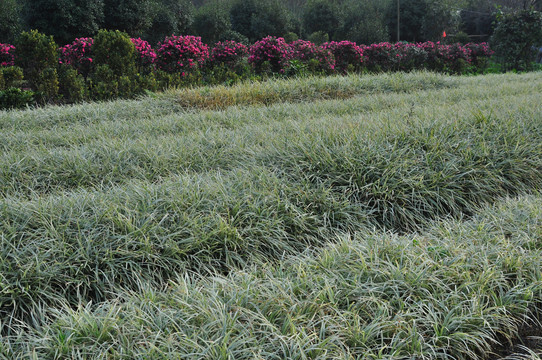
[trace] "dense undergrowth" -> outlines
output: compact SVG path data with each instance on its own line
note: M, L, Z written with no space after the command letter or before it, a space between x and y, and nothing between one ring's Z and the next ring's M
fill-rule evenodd
M0 112L0 273L1 353L7 358L25 357L52 358L333 358L446 358L484 358L497 339L514 337L525 315L533 317L540 308L540 197L524 197L478 215L479 209L505 197L539 192L542 182L542 82L538 73L453 78L427 73L303 79L173 91L136 100L5 112Z

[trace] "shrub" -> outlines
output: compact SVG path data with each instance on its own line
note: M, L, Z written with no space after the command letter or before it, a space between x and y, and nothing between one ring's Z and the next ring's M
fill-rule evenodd
M90 95L92 99L97 100L106 100L113 99L119 96L119 78L109 66L105 64L97 65L91 77L90 86Z
M139 38L132 38L131 40L135 47L136 55L136 65L140 72L145 69L150 71L157 59L157 55L155 51L148 42Z
M420 44L404 43L396 43L394 46L397 52L396 56L398 63L397 70L404 71L410 71L423 69L428 59L428 54Z
M241 62L248 54L248 48L243 44L233 41L223 41L215 44L211 51L210 60L213 65L223 65L231 69L237 67Z
M29 82L31 86L35 86L38 77L46 68L55 68L58 62L57 51L58 47L54 41L52 36L48 36L38 32L36 29L29 32L22 32L18 38L15 47L15 64L23 69L24 75Z
M470 50L458 43L454 44L443 46L443 50L445 66L446 71L456 74L461 74L465 72L467 68L471 63Z
M471 62L472 66L474 66L477 71L484 71L487 67L489 58L495 53L490 47L488 43L484 42L482 43L468 43L464 46L470 51Z
M38 76L36 80L36 88L38 96L41 102L50 102L56 99L59 89L59 83L58 74L56 68L47 68L42 71Z
M96 66L101 65L107 65L116 76L132 76L135 72L135 66L136 52L135 47L130 38L126 33L117 30L113 31L104 30L100 30L94 41L92 48L94 59Z
M95 39L87 37L88 38L77 38L71 43L64 46L59 49L60 53L60 57L59 64L66 64L71 66L78 71L77 72L85 77L87 77L91 71L93 63L92 47Z
M269 70L276 73L284 73L286 68L288 67L292 52L290 47L282 37L267 36L250 47L248 61L253 65L257 72L265 72L267 66L269 66Z
M157 56L157 64L158 68L169 73L179 73L184 76L202 66L209 57L208 45L203 44L200 37L190 36L173 36L166 37L164 41L158 44Z
M445 62L444 59L445 55L444 54L444 46L438 42L436 43L429 41L422 43L418 46L425 51L427 58L426 64L425 65L426 69L434 71L444 71Z
M0 68L0 73L3 79L4 85L4 89L12 87L19 87L24 79L23 70L19 67L12 66L8 67Z
M321 45L328 42L329 40L329 34L323 31L317 31L315 32L314 32L308 36L308 40L320 46Z
M14 64L14 56L15 46L14 46L10 44L4 44L0 43L0 67L9 66L13 66Z
M322 47L331 51L335 58L336 63L335 68L342 73L346 73L350 69L355 70L359 70L361 67L363 59L363 49L355 43L350 41L344 41L336 42L334 41L322 44Z
M69 103L79 102L83 100L87 97L87 88L85 80L81 74L76 70L72 67L67 65L61 65L59 69L59 93L62 97L62 101Z
M364 59L364 65L366 69L372 72L391 71L397 69L399 61L400 52L399 49L388 42L382 42L384 43L374 44L367 46L362 46Z
M322 72L327 73L332 72L335 68L335 60L334 56L330 50L322 48L309 41L303 40L296 40L290 44L292 51L291 58L300 62L306 65L309 71L318 73Z
M27 90L23 90L16 88L11 87L6 90L0 92L0 110L5 109L17 109L22 108L34 102L34 92Z

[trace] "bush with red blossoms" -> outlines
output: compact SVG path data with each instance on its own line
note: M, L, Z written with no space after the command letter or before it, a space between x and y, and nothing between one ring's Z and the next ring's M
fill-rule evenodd
M136 63L139 69L150 68L156 62L157 56L155 51L148 42L139 38L130 38L135 47L136 51Z
M405 43L396 43L394 46L396 53L396 57L398 62L396 70L402 71L406 71L419 70L424 68L427 62L428 58L428 54L424 49L421 44Z
M366 46L362 46L363 54L363 63L366 69L373 72L383 72L396 70L399 62L400 52L398 48L388 42L381 43Z
M289 64L292 52L290 47L282 37L267 36L250 47L249 51L250 55L248 61L253 65L257 72L261 72L266 69L264 64L268 63L272 72L284 73Z
M468 43L464 46L470 51L471 61L472 65L479 70L484 70L487 66L489 58L494 54L494 51L490 49L489 44L485 42L481 43Z
M316 69L310 69L319 72L329 73L335 69L335 58L333 54L330 50L322 48L309 41L299 39L291 43L290 45L292 52L291 59L300 61L301 63L311 66L316 63Z
M471 60L470 49L467 48L458 43L454 44L448 45L442 45L443 49L442 51L444 55L445 71L452 73L460 74L464 72L471 64Z
M333 54L335 58L336 63L335 68L342 73L346 73L350 67L354 70L360 69L363 61L363 49L354 42L344 40L344 41L337 42L333 41L322 44L322 48L330 50Z
M180 73L183 77L189 72L203 66L205 62L209 57L209 53L208 46L202 42L200 37L190 36L173 36L166 37L164 41L158 44L157 57L156 62L158 69L171 73Z
M92 47L94 42L93 38L88 37L86 38L77 38L72 43L60 48L60 56L59 63L70 65L74 68L81 74L86 77L90 73L93 64Z
M444 45L441 45L440 42L435 43L430 41L425 42L418 45L427 53L427 60L425 65L426 69L436 71L444 71L445 63L445 49Z
M210 60L213 65L224 65L230 68L235 68L241 61L244 58L248 55L248 48L246 45L230 40L221 42L217 42L211 51Z
M14 56L15 46L14 46L10 44L6 44L0 43L0 66L14 66Z

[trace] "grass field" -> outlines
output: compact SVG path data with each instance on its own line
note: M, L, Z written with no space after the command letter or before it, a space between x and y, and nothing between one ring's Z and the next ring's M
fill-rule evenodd
M535 327L542 310L542 73L454 77L425 73L278 80L225 87L174 90L135 100L0 113L0 357L8 359L380 359L485 359L500 348L516 342L526 327Z

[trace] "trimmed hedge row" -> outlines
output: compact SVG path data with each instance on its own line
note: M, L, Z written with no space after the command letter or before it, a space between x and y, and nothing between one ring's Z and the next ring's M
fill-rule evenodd
M15 45L0 43L0 109L21 107L35 103L71 103L87 100L104 100L122 97L128 98L147 91L158 91L166 88L200 84L232 83L242 79L258 78L280 74L284 76L334 73L407 71L424 69L455 74L484 71L492 52L487 44L447 45L430 42L413 44L399 43L395 44L383 43L366 46L349 41L327 42L319 46L309 41L299 40L289 43L279 37L268 36L250 46L233 41L219 42L210 47L195 36L167 36L155 49L145 40L131 38L123 32L101 30L95 38L79 38L59 49L52 37L33 31L23 32Z

